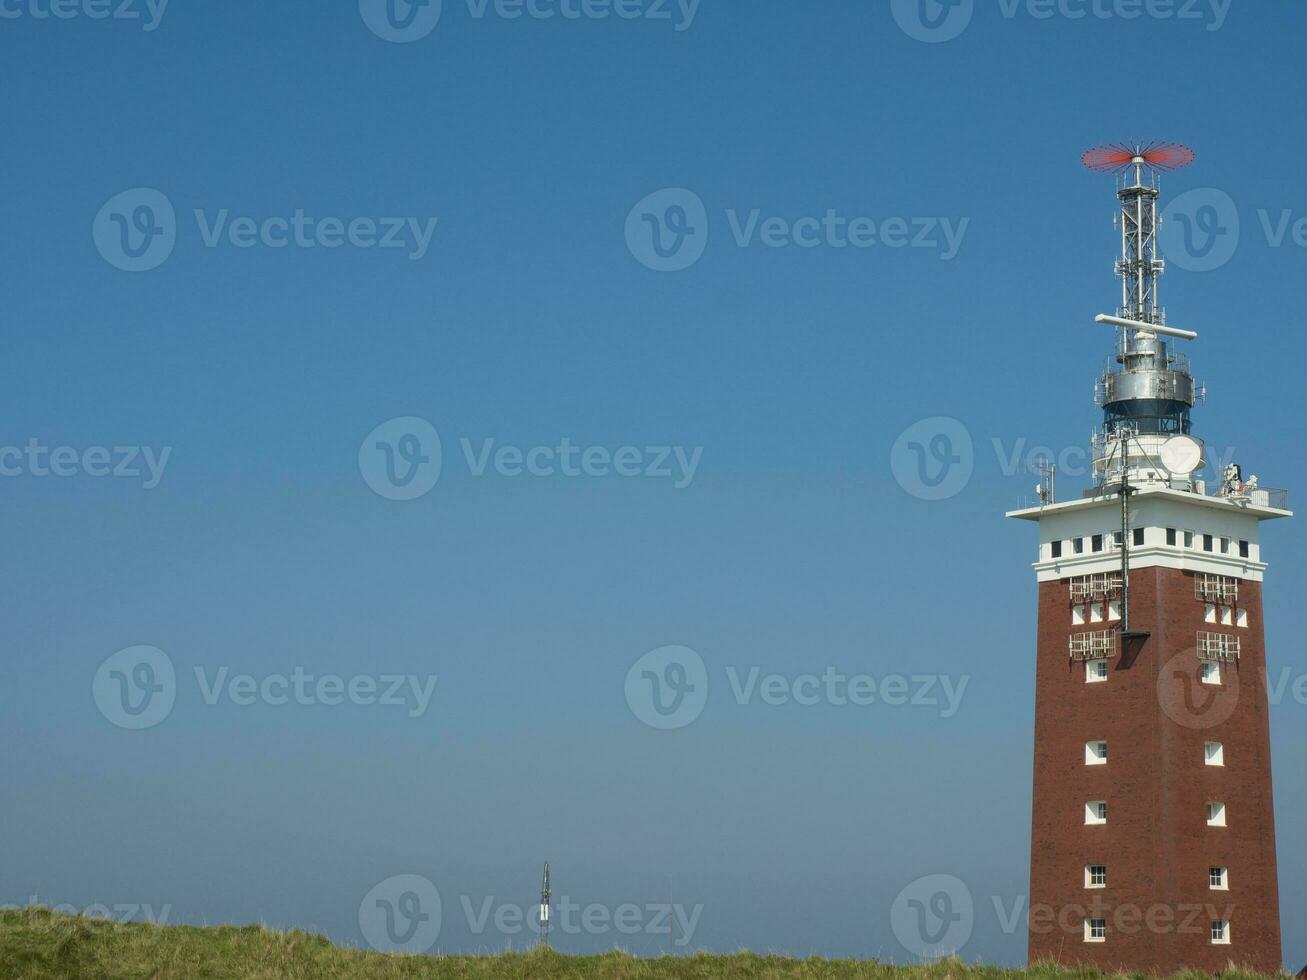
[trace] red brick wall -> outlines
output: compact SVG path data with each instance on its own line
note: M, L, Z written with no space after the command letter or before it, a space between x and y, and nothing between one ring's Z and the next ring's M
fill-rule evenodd
M1084 664L1069 661L1068 638L1074 632L1106 629L1114 623L1072 625L1068 581L1040 584L1039 597L1029 959L1089 964L1103 969L1169 973L1188 967L1215 973L1233 962L1271 973L1282 970L1272 796L1261 584L1241 582L1238 605L1248 612L1248 628L1206 623L1192 574L1164 568L1143 568L1131 571L1131 627L1152 633L1144 642L1127 643L1112 661L1107 682L1086 685ZM1242 641L1241 662L1224 666L1222 687L1200 684L1196 643L1199 630L1238 635ZM1095 737L1108 740L1108 765L1085 766L1084 744ZM1107 825L1085 826L1084 804L1097 798L1108 801ZM1104 943L1084 943L1083 920L1087 915L1108 920ZM1107 865L1108 887L1089 891L1083 885L1086 864ZM1231 920L1231 945L1210 944L1210 921ZM1207 801L1226 803L1227 827L1207 827ZM1207 877L1211 866L1229 867L1229 891L1210 890ZM1204 742L1223 742L1225 767L1205 765Z

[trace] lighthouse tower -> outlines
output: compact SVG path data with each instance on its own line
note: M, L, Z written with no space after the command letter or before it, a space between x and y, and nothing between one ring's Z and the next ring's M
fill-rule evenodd
M1039 527L1037 647L1029 959L1162 974L1188 967L1215 973L1233 963L1269 973L1282 970L1261 586L1266 570L1259 534L1262 521L1291 516L1284 492L1266 488L1234 462L1223 461L1218 477L1205 481L1206 448L1192 430L1191 410L1205 397L1178 345L1198 335L1167 325L1157 288L1165 266L1157 251L1159 172L1188 164L1194 155L1182 146L1112 146L1086 154L1086 165L1118 174L1122 301L1115 314L1097 317L1116 333L1115 354L1095 386L1103 426L1093 441L1093 485L1077 498L1058 501L1052 480L1040 484L1041 505L1008 514Z

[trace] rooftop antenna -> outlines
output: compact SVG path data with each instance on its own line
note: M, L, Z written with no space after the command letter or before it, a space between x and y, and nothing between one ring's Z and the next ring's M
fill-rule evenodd
M1194 151L1180 144L1158 141L1110 144L1090 150L1082 156L1083 165L1095 171L1116 174L1121 254L1114 267L1122 282L1121 303L1115 315L1099 314L1094 321L1120 330L1115 361L1122 366L1101 376L1096 392L1105 417L1101 444L1096 438L1095 469L1104 491L1114 490L1121 498L1121 631L1124 639L1148 638L1149 633L1132 629L1129 596L1130 546L1129 497L1138 491L1134 483L1165 483L1174 488L1193 489L1191 475L1170 470L1157 462L1165 446L1174 440L1185 440L1185 454L1202 459L1201 443L1190 438L1190 411L1200 394L1183 355L1169 353L1163 336L1194 341L1197 333L1167 325L1165 310L1160 302L1159 283L1166 266L1157 249L1159 174L1185 167L1195 160Z
M549 863L545 862L543 872L543 879L539 910L538 910L541 934L541 945L548 949L550 945L549 936L550 902L552 894L550 886Z

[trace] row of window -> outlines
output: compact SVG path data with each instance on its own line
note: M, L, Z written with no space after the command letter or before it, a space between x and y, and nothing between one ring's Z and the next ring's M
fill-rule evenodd
M1172 528L1165 528L1165 538L1167 546L1178 547L1182 539L1184 549L1230 555L1235 545L1235 540L1229 537ZM1109 538L1113 549L1121 548L1123 537L1120 531L1051 541L1051 554L1054 559L1063 557L1066 545L1070 545L1070 552L1077 555L1088 553L1102 553L1108 550ZM1132 546L1141 547L1146 543L1146 528L1133 528L1132 533ZM1247 558L1251 557L1251 543L1247 540L1239 540L1237 544L1239 557Z
M1105 918L1085 918L1084 923L1084 942L1105 942L1107 931ZM1210 926L1210 940L1212 944L1221 945L1228 945L1231 941L1231 928L1229 920L1212 920Z
M1107 887L1107 865L1085 865L1085 889L1102 889ZM1221 866L1214 866L1209 868L1209 889L1214 890L1229 890L1229 877L1228 868Z
M1109 661L1105 657L1085 660L1085 684L1104 683L1110 678ZM1203 660L1200 664L1200 679L1203 684L1219 686L1223 683L1220 662L1212 660Z
M1103 765L1107 764L1108 755L1107 740L1091 740L1085 743L1085 765ZM1216 741L1209 741L1204 743L1204 761L1207 766L1223 767L1225 763L1223 743ZM1097 802L1088 804L1086 809L1101 803L1103 811L1103 818L1100 822L1105 822L1106 803ZM1092 822L1087 819L1087 823Z

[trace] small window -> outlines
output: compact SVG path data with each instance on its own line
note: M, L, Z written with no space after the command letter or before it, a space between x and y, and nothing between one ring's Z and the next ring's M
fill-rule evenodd
M1212 685L1219 685L1222 683L1219 663L1212 661L1204 661L1201 665L1201 679L1202 683Z
M1107 801L1096 800L1085 803L1085 825L1101 825L1107 823Z
M1086 918L1084 921L1084 942L1105 942L1106 934L1106 920L1103 918Z
M1082 605L1077 605L1072 607L1072 621L1073 625L1081 625L1085 623L1086 617L1086 606Z
M1166 544L1169 546L1175 546L1177 543L1177 529L1173 528L1166 528Z
M1236 626L1240 628L1248 628L1248 615L1247 610L1243 608L1236 609L1235 620Z
M1104 536L1101 534L1092 535L1092 551L1095 553L1101 553L1104 549Z
M1055 559L1063 557L1062 556L1063 541L1059 540L1051 542L1051 556Z
M1092 865L1086 866L1085 873L1085 888L1105 888L1107 883L1107 868L1103 865Z
M1099 683L1107 681L1109 673L1108 666L1108 661L1105 659L1094 660L1086 661L1086 683Z
M1220 540L1220 553L1227 556L1230 552L1231 546L1231 539L1227 537L1222 537Z
M1206 623L1217 623L1217 606L1213 603L1206 603L1204 617Z
M1184 548L1192 550L1194 548L1195 534L1192 530L1186 530L1184 533Z
M1211 867L1209 871L1209 885L1212 890L1228 890L1228 869L1224 867Z
M1250 542L1246 540L1240 540L1239 545L1239 556L1243 558L1250 558Z
M1112 621L1119 621L1121 618L1121 604L1119 600L1110 600L1108 604L1108 618Z
M1099 623L1103 621L1104 608L1102 603L1094 603L1090 605L1090 623Z
M1226 945L1230 944L1230 922L1227 920L1213 920L1211 924L1211 940L1213 944L1222 945Z
M1210 534L1203 534L1203 546L1202 550L1206 552L1213 552L1214 548L1214 537Z
M1121 549L1123 539L1121 531L1115 531L1112 536L1113 538L1113 545L1115 549Z
M1135 528L1133 531L1133 546L1143 546L1145 543L1145 528Z
M1085 543L1083 538L1075 538L1073 541L1073 549L1075 554L1084 554Z
M1211 766L1224 766L1223 745L1221 742L1210 741L1205 743L1204 750L1204 756L1206 765Z
M1228 606L1222 606L1220 610L1220 622L1222 625L1229 626L1233 625L1234 619L1234 611L1232 607Z
M1085 744L1085 765L1102 765L1107 763L1107 742L1104 740L1091 740Z
M1207 806L1207 822L1208 826L1219 827L1224 827L1227 825L1226 820L1226 808L1224 802L1209 802Z

